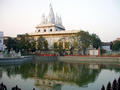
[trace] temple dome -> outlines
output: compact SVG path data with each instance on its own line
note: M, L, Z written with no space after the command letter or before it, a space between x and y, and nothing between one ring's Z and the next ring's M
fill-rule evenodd
M57 13L55 16L51 3L49 7L50 9L48 16L46 18L44 14L42 16L40 25L49 24L53 24L61 26L63 26L62 23L61 15L60 17Z
M43 14L41 19L41 23L39 24L46 24L46 22L45 15Z
M51 4L50 5L50 11L47 19L47 23L50 24L55 24L55 17Z
M38 26L37 24L36 31L37 32L47 32L58 31L65 30L65 28L62 24L62 20L60 15L56 14L55 16L51 3L49 7L50 10L48 15L46 17L43 13L40 24Z

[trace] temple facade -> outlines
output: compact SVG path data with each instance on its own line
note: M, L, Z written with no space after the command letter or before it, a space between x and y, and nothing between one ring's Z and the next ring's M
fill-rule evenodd
M62 19L61 16L60 16L56 14L55 16L51 3L49 7L50 10L48 16L43 15L45 14L42 15L40 24L36 26L36 28L35 32L31 33L27 33L32 37L34 37L35 41L36 40L41 36L45 38L48 42L48 44L49 48L53 48L55 42L57 42L61 39L64 38L68 38L66 39L68 43L69 41L70 43L70 41L69 37L73 36L81 30L66 30L62 23Z

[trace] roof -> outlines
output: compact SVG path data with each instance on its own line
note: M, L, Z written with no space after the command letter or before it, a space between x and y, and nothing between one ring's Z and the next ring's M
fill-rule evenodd
M110 46L111 44L111 42L102 42L102 46Z
M65 31L60 31L48 32L40 32L28 33L30 35L55 35L58 34L56 35L61 34L74 34L79 32L81 30L63 30Z

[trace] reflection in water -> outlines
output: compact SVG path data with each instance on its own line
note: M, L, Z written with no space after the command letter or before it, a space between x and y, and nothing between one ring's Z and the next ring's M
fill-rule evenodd
M0 79L2 76L2 68L7 74L7 75L9 78L14 75L20 74L22 78L22 79L26 80L24 79L30 78L34 79L34 85L38 88L46 90L61 90L61 88L63 84L70 85L77 85L81 87L83 86L87 86L90 83L94 82L98 76L102 69L103 68L110 68L111 66L102 65L90 64L76 64L60 62L44 62L36 61L34 62L29 62L19 65L6 66L2 66L0 69ZM113 70L113 68L117 71L115 72L120 72L120 68L112 67Z
M2 77L2 68L0 66L0 80Z

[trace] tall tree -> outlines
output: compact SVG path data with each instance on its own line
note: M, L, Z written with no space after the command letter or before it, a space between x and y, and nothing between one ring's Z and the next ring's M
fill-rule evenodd
M19 46L20 50L22 50L24 52L29 52L31 47L30 39L28 34L25 34L25 36L24 34L19 42Z
M29 49L33 52L37 51L36 50L36 42L34 38L31 38L30 41L31 46L30 44L31 48Z
M59 53L62 53L63 49L63 41L60 41L59 44Z
M54 42L54 51L57 52L58 50L58 42Z
M76 40L77 42L77 37L75 36L71 36L69 37L70 43L69 42L70 50L70 54L72 55L74 51L75 48L77 48L77 44Z
M43 51L45 47L44 44L45 46L45 40L46 42L45 38L44 38L41 36L40 36L37 41L37 46L38 50Z
M67 40L65 43L65 49L69 49L69 42Z
M92 34L91 37L91 43L93 46L93 48L99 49L97 48L101 47L101 41L99 37L95 34Z
M119 51L120 49L120 40L119 42L118 40L114 42L112 48L112 50L117 51Z
M74 47L77 48L78 48L78 43L76 39L74 42Z
M78 47L78 49L83 51L83 54L86 54L85 51L86 53L86 50L89 46L91 42L91 38L89 37L91 37L89 33L90 32L81 31L77 33Z
M44 42L44 50L48 50L48 41L46 39Z
M10 51L12 49L16 51L17 53L19 49L18 46L18 40L15 38L8 37L8 39L4 41L6 46L7 46L7 50Z

